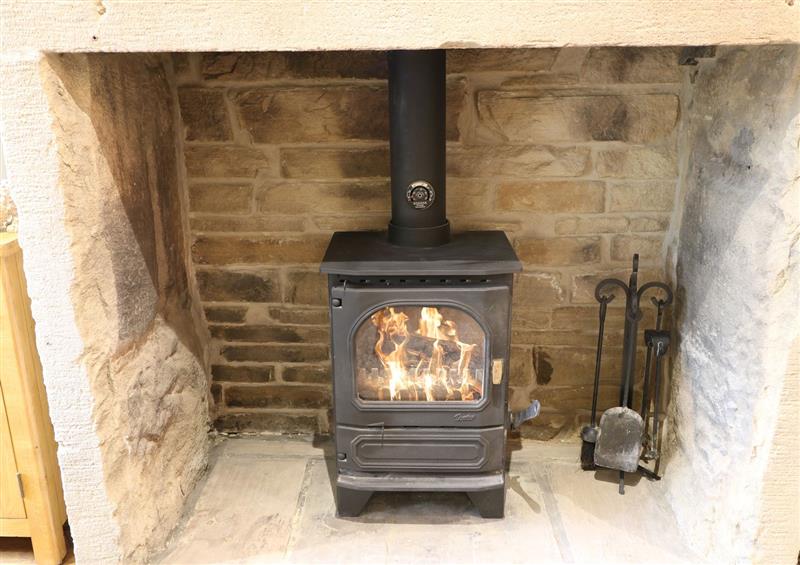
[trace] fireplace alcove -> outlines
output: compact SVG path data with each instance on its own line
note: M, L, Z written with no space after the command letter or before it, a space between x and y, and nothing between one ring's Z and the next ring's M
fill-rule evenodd
M80 561L147 560L165 546L208 462L210 423L221 432L329 432L324 304L317 298L325 279L309 279L329 233L336 229L375 228L386 221L381 108L351 97L354 88L380 89L382 79L364 52L353 54L363 78L347 76L345 59L272 57L271 77L248 65L265 59L230 56L238 77L211 76L226 60L207 44L186 42L190 55L161 38L157 53L67 53L85 50L76 35L74 46L64 42L4 54L3 138L8 174L20 217L20 232L76 555ZM544 405L542 420L528 428L526 441L578 441L576 429L586 418L587 383L567 378L571 371L583 374L596 313L581 294L602 275L623 270L628 254L642 244L653 250L647 267L678 290L664 477L660 485L689 547L710 559L771 562L785 551L794 509L778 503L792 488L785 451L793 442L790 408L797 395L798 224L798 50L796 46L729 46L695 53L693 64L680 66L681 45L754 43L749 38L674 34L667 39L635 38L614 41L642 47L613 48L584 29L587 40L542 45L526 54L527 40L495 60L470 49L451 78L460 113L448 122L448 155L453 154L453 227L491 224L509 230L527 268L517 283L524 294L512 334L512 401L517 407L538 396ZM321 128L309 119L292 140L263 141L291 128L292 103L322 85L341 90L353 123L374 122L366 134L324 114ZM375 49L399 43L388 38L376 46L346 41L274 41L259 49ZM571 201L559 209L550 183L564 180ZM669 132L647 116L653 110L675 114ZM293 91L295 98L265 98L258 88ZM536 110L549 120L543 125L524 124L524 116ZM564 107L588 121L577 123L561 114L561 95L570 99ZM655 200L654 209L639 209L624 198ZM142 50L121 40L100 51ZM666 185L673 189L666 205L652 193ZM252 117L270 107L276 126ZM228 43L230 49L260 50L253 45ZM483 39L480 47L510 47ZM311 195L306 202L298 192L304 184ZM639 178L656 168L659 179ZM342 209L358 201L358 213Z

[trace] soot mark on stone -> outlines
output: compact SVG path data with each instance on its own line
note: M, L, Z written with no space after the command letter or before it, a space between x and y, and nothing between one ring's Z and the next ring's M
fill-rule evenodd
M540 385L546 385L552 380L553 368L550 359L550 355L545 352L540 351L535 353L533 359L536 376L536 383Z
M584 130L588 132L593 141L628 141L631 124L627 103L620 97L607 96L588 103L582 114Z
M390 196L388 187L378 181L376 183L357 183L345 185L341 190L341 194L346 202L352 202L351 206L353 210L358 210L368 203L372 205L378 205L384 201L387 208Z
M619 82L624 82L628 75L632 67L643 60L644 56L641 48L635 48L629 47L627 48L620 48L616 51L615 56L609 67L610 73L615 80Z
M746 166L749 170L752 163L751 154L751 150L755 140L755 136L751 128L745 127L740 129L738 133L732 141L730 154L733 161L742 166Z
M581 251L582 252L583 260L586 262L593 262L599 258L599 249L597 243L592 242L584 246Z
M389 154L386 148L375 149L358 151L347 154L340 158L338 162L339 171L342 176L347 178L364 177L385 177L389 175Z

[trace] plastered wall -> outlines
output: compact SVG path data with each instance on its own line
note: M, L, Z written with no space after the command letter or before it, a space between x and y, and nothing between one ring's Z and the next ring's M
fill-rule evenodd
M796 45L721 49L714 60L702 61L690 78L694 84L686 135L686 168L681 188L682 214L676 240L676 273L679 302L676 363L671 414L671 439L664 479L679 523L694 546L716 563L795 562L800 539L797 519L800 502L797 467L785 455L797 445L796 422L797 341L800 330L800 185L800 53Z
M55 435L76 559L84 563L139 562L163 546L206 462L208 439L206 340L192 299L184 231L180 155L175 145L176 105L169 78L170 62L161 56L87 55L54 55L14 61L4 93L4 109L26 102L15 115L4 114L4 135L12 196L19 202L20 238Z

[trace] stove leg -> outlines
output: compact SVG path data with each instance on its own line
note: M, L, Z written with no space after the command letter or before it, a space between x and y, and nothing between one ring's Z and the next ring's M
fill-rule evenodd
M337 516L342 517L355 517L360 514L374 492L368 491L350 489L336 486L336 498Z
M500 487L489 490L467 492L468 496L483 518L504 518L505 492L505 487Z

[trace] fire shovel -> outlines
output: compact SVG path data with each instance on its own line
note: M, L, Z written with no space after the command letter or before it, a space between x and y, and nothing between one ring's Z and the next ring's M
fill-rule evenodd
M637 326L643 315L639 307L638 270L638 255L634 255L632 272L627 287L619 281L609 279L608 284L617 284L625 289L626 297L626 306L623 342L623 356L622 377L619 406L606 410L601 417L594 452L594 464L599 467L620 470L620 493L624 488L623 472L637 472L642 446L642 439L644 431L644 419L630 407L633 390L633 374L635 367Z
M595 453L595 461L596 465L625 472L634 472L638 470L638 462L642 453L642 440L645 434L645 421L640 414L623 405L606 410L600 420L600 426ZM653 429L654 438L658 437L658 418L659 392L661 385L663 370L663 360L667 352L670 340L668 331L648 330L644 333L647 347L655 350L655 405ZM659 456L655 449L650 448L645 454L646 458L655 459Z
M608 408L603 414L600 420L599 432L594 453L595 464L602 467L619 470L625 472L636 472L638 468L640 455L642 447L642 439L644 428L644 422L642 418L636 411L624 406Z

